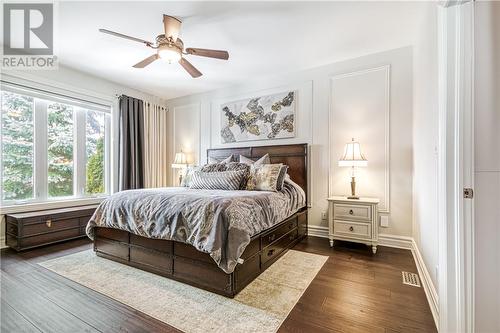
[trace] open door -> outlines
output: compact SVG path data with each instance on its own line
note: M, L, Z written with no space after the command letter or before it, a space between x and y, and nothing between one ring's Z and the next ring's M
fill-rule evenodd
M448 2L440 8L439 17L440 34L439 39L440 102L439 129L439 241L440 245L439 258L439 331L444 332L472 332L474 328L474 222L473 215L474 203L473 199L474 181L474 29L474 2L455 1Z

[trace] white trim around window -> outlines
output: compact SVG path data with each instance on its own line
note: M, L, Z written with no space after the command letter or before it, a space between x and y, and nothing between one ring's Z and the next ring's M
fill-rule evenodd
M36 209L45 209L49 206L58 205L74 205L94 203L99 202L112 191L111 166L112 149L111 145L112 125L111 119L113 103L94 98L87 99L86 95L79 97L74 93L69 96L64 96L58 88L53 92L49 92L50 86L44 87L40 85L35 85L31 88L24 83L16 79L11 82L2 77L1 84L1 91L6 91L34 98L33 115L34 130L33 135L33 198L17 200L3 200L3 191L0 191L0 201L1 211L21 211L25 208ZM48 106L50 102L62 103L73 107L73 195L64 197L49 197L48 192L48 124ZM87 110L99 112L104 118L104 192L97 194L85 194L87 159L87 135L86 130ZM0 189L3 184L3 165L0 164ZM0 147L3 154L4 144L0 141Z

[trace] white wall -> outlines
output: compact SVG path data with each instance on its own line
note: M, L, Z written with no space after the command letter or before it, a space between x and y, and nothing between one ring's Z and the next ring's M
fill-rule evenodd
M413 123L414 127L413 136L413 236L435 287L438 288L438 279L437 274L439 241L438 228L438 202L437 198L438 184L438 58L437 4L429 4L421 26L422 30L414 49L414 102Z
M500 183L500 19L500 2L484 2L475 3L475 131L475 218L475 332L500 332Z
M309 143L311 147L310 221L311 229L326 232L327 221L321 219L321 213L327 210L327 198L329 194L346 194L349 179L337 174L329 175L330 167L336 164L339 156L329 156L331 145L340 146L351 139L351 135L363 136L366 157L370 160L370 155L376 162L380 147L370 143L372 135L374 140L386 136L392 138L387 144L387 152L390 157L387 164L374 164L373 168L387 169L390 194L389 208L390 224L389 228L381 228L380 233L407 236L412 234L412 120L413 87L412 47L408 47L379 53L298 72L271 77L257 77L249 78L248 83L207 93L188 96L166 101L170 110L178 110L183 107L196 105L183 110L196 113L200 112L199 124L190 123L190 131L199 131L200 142L198 144L200 163L204 163L206 158L206 149L211 147L298 143ZM220 114L218 109L220 102L283 91L290 89L298 91L297 125L297 134L295 138L269 141L255 141L223 146L219 141ZM387 99L389 111L388 126L377 127L368 137L363 133L355 133L338 136L336 132L332 133L332 143L329 138L329 114L331 102L331 77L382 67L389 65L390 73ZM360 196L370 183L378 183L380 179L370 179L370 173L365 173L360 184ZM170 125L171 136L178 138L176 131L180 128L185 128L186 124L180 123L179 117L175 117L175 122ZM359 127L363 128L374 119L367 118L359 119ZM344 181L333 181L329 190L329 177L342 177ZM385 84L385 81L375 81L374 91L383 91L378 84ZM373 117L383 117L383 113L375 111ZM384 195L385 189L379 188L377 194ZM342 128L342 123L338 122L332 128ZM184 145L176 141L177 150ZM366 79L362 74L360 80ZM384 99L385 95L376 98Z
M169 126L168 130L171 140L170 145L170 154L166 156L173 156L178 152L185 152L188 163L196 165L200 163L199 157L200 153L200 103L193 103L195 104L184 105L170 108L169 111L168 122ZM169 179L173 179L172 185L178 185L178 174L180 170L173 170L167 166L170 177Z
M28 84L32 82L38 85L42 85L49 90L53 88L79 96L93 98L107 102L113 107L113 116L114 122L111 130L112 134L112 163L111 167L112 177L112 189L117 190L117 146L118 142L117 133L118 116L117 118L118 102L116 95L123 94L160 104L165 105L165 101L155 96L97 77L59 65L59 70L16 71L2 71L2 80L14 80ZM40 209L46 209L61 206L74 206L79 203L71 201L69 202L33 205L29 208L25 205L20 205L13 208L8 208L8 212L14 212L29 209L33 210ZM0 207L3 210L0 213L0 247L4 247L4 219L1 213L5 213L5 207Z

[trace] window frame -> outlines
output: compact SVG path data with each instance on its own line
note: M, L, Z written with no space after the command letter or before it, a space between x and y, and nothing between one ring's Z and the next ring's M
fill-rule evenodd
M112 112L113 108L111 103L97 103L81 98L66 96L58 93L7 82L2 80L0 90L21 95L29 96L34 99L33 112L33 154L34 158L33 165L33 198L16 200L4 200L3 195L3 159L0 159L0 206L16 206L29 204L52 203L75 200L104 198L112 193L111 164L112 151L111 147L112 123ZM73 106L73 196L50 197L48 191L48 149L47 145L48 139L48 105L55 102ZM85 194L87 160L86 146L87 142L86 130L87 110L97 111L104 114L104 193L96 194ZM3 140L0 140L0 149L3 153ZM2 134L0 124L0 139Z

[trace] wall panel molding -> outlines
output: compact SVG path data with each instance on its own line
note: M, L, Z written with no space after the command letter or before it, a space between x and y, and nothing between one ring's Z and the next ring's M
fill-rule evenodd
M201 103L191 103L189 104L176 106L172 108L172 120L173 124L172 129L173 130L172 137L172 154L176 153L178 149L183 149L190 150L184 152L194 154L190 157L193 159L192 163L198 163L201 159L201 128L200 123L201 107ZM178 124L177 121L187 116L185 113L195 111L197 119L194 123L190 122L187 124ZM185 136L191 137L192 143L183 142L182 138L177 138L183 130L183 125L190 125L192 131ZM171 156L172 161L175 156ZM180 112L184 112L181 116Z
M385 65L377 67L335 75L330 77L330 96L329 125L330 158L329 179L329 195L339 195L339 188L335 185L336 169L336 161L341 155L340 148L336 148L332 143L347 142L347 137L342 140L336 136L337 131L335 117L341 112L349 112L348 108L341 110L336 109L336 85L340 85L342 80L351 80L360 76L360 83L370 80L370 75L377 73L381 73L380 77L383 81L378 82L378 86L374 86L374 89L384 90L381 96L368 96L372 92L368 89L363 93L368 94L366 99L378 99L377 101L380 105L380 114L360 119L358 123L361 127L366 122L373 122L376 117L382 117L380 123L384 125L380 132L383 137L383 158L384 162L383 183L383 189L380 193L381 202L379 206L379 212L383 214L390 214L390 145L390 77L391 69L390 65ZM364 98L362 97L353 96L351 101L343 100L344 106L352 106L353 110L360 111L359 108L364 106L358 102ZM362 148L367 146L371 139L360 140ZM370 167L370 159L377 156L372 151L372 158L368 157L368 170ZM351 96L344 96L345 100ZM360 94L364 92L357 90ZM358 85L356 88L362 89ZM355 92L354 87L350 87ZM372 133L375 137L377 133ZM348 183L347 178L344 182Z

